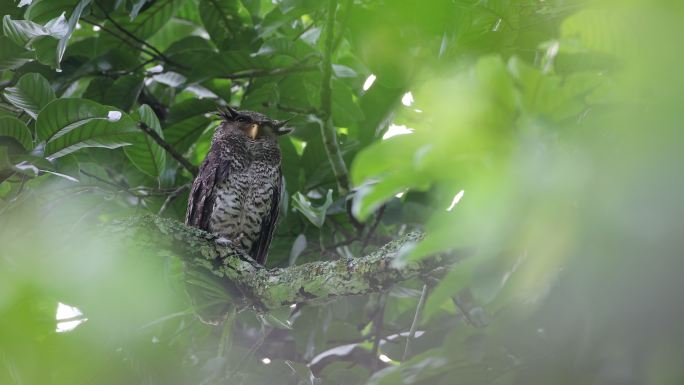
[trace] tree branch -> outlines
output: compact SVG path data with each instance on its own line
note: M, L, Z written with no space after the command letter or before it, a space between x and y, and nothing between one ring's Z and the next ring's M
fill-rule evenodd
M210 270L213 274L235 285L244 296L244 303L235 305L250 306L266 310L301 302L313 302L339 296L356 295L383 291L397 283L417 277L436 275L455 262L454 255L438 255L415 262L409 262L399 268L391 264L404 247L421 239L423 235L416 233L408 234L363 257L355 258L343 258L332 261L320 261L284 268L265 269L240 252L214 242L215 236L198 229L186 226L175 220L148 215L125 219L108 225L108 234L117 233L125 240L133 240L136 244L153 249L157 254L160 250L170 252L184 260L187 265L197 268Z
M334 32L335 16L337 5L337 0L329 0L327 12L327 19L326 26L327 30L322 65L322 80L320 97L321 101L320 111L322 123L321 126L321 133L325 149L338 185L338 190L341 196L349 194L350 186L347 168L341 153L337 139L337 135L332 118L332 56L335 37Z
M195 177L198 173L198 167L192 164L184 157L179 153L155 131L142 122L139 122L138 127L143 131L158 144L187 170Z

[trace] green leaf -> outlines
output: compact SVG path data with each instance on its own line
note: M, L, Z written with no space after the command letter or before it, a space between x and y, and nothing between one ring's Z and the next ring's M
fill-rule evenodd
M111 105L119 108L125 111L129 111L138 98L143 86L143 76L133 74L124 76L118 78L105 93L103 103L107 105Z
M238 13L238 6L236 1L204 0L200 0L199 5L199 13L205 28L217 46L221 49L226 49L230 46L234 46L234 41L239 27L241 23Z
M76 128L94 120L108 120L108 114L112 109L86 99L67 98L65 99L58 99L51 102L38 114L36 125L36 131L38 139L48 141L58 134L63 135Z
M422 320L428 320L435 316L445 303L448 301L450 302L452 297L456 295L471 282L472 275L474 270L480 261L476 258L469 258L466 262L456 265L440 282L428 297L422 316Z
M134 0L133 4L132 4L130 13L129 14L130 20L133 21L138 15L143 6L146 4L147 0Z
M84 9L90 4L92 0L80 0L77 6L73 10L70 15L67 25L67 29L65 35L60 38L57 47L57 63L59 64L63 58L67 43L72 34L81 15Z
M45 155L54 159L69 154L82 148L93 147L98 147L112 149L128 145L132 143L139 130L136 126L135 122L127 115L122 115L118 121L114 122L106 120L94 120L48 142L45 148Z
M354 99L354 95L351 89L339 80L333 78L332 85L332 109L333 119L336 126L346 127L359 120L363 120L364 118L363 112Z
M26 151L33 149L33 143L30 131L23 122L13 117L0 117L0 137L2 136L11 137L20 143Z
M296 210L301 212L309 221L317 227L321 228L325 220L327 209L332 203L332 190L328 190L325 202L320 207L314 207L307 197L299 192L293 195L293 205Z
M32 61L34 57L32 52L28 51L22 47L15 44L12 40L5 36L0 36L0 70L15 69L30 61Z
M27 20L12 20L8 14L3 17L3 33L16 44L22 46L26 46L30 45L37 39L45 37L52 37L56 39L60 39L67 35L68 29L68 25L66 19L63 14L43 25Z
M118 21L124 28L137 37L143 39L147 39L156 33L172 18L175 13L183 4L186 0L157 0L148 8L142 13L138 15L133 21L128 17L121 17Z
M210 122L209 119L202 115L197 115L183 120L164 129L164 132L168 143L172 145L176 150L182 153L186 152L205 130Z
M125 146L124 152L137 168L146 174L154 177L158 177L164 169L166 158L165 150L158 145L158 144L144 132L135 136L131 146ZM163 138L164 134L158 119L153 110L148 105L144 105L139 108L137 113L139 121L144 123Z
M59 16L63 13L68 12L73 8L75 1L73 0L34 0L26 11L25 16L26 19L38 23L44 23Z
M131 140L131 134L140 133L135 123L129 116L112 107L104 106L85 99L58 99L49 103L38 115L36 122L36 131L39 139L47 141L45 149L45 155L54 158L65 155L84 147L95 147L114 148L129 144Z
M33 118L35 119L40 111L50 102L55 99L54 92L50 86L49 82L41 75L37 73L30 73L22 76L14 87L8 88L4 91L5 98L13 105L23 110Z

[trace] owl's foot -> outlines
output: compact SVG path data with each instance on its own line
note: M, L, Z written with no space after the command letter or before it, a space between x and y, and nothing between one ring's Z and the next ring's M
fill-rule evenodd
M217 245L226 247L229 246L233 246L233 241L225 237L219 237L220 238L216 238L214 241Z
M243 247L242 246L241 241L244 236L244 234L242 233L232 240L226 237L222 236L215 239L214 242L218 245L226 247L239 248Z

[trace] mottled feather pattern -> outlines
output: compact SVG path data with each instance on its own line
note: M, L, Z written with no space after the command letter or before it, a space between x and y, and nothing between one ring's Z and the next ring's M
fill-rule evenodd
M225 122L215 133L210 150L201 167L190 194L186 222L189 225L195 226L232 241L234 246L241 248L258 262L264 264L277 221L280 193L282 188L281 155L276 139L272 136L265 136L254 139L247 136L244 132Z

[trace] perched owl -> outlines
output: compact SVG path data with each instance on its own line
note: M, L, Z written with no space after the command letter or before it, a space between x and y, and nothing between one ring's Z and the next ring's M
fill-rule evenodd
M186 225L194 226L217 235L219 243L228 243L243 250L259 263L265 264L269 247L275 230L279 209L280 194L282 189L281 155L277 140L277 136L289 133L292 129L285 126L287 121L273 120L260 113L248 111L238 111L229 107L219 112L224 120L214 134L209 152L202 164L190 192L186 218Z

